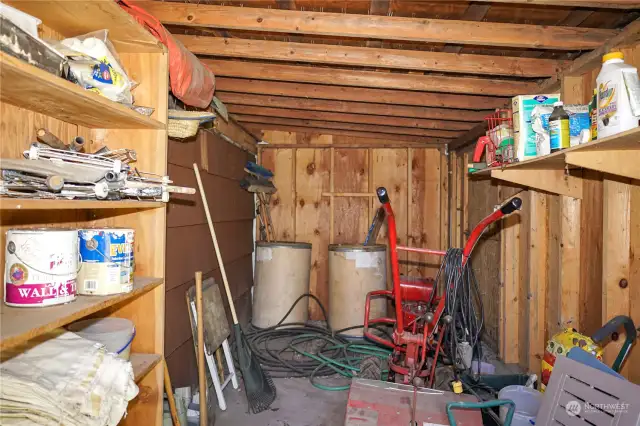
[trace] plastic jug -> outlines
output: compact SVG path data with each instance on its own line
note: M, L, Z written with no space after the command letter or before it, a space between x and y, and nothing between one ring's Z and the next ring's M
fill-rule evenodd
M611 136L638 127L638 117L632 112L632 103L640 96L638 82L637 68L625 63L622 52L612 52L603 56L603 65L597 79L597 130L599 139Z

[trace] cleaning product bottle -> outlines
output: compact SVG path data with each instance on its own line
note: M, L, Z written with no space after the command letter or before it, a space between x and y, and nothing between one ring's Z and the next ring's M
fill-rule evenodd
M592 99L590 105L589 104L590 122L591 140L597 140L597 110L598 112L597 103L597 89L594 89Z
M570 147L570 139L569 116L563 107L563 102L555 102L553 112L549 117L549 131L551 152L555 152Z
M638 127L638 117L634 116L632 109L632 100L635 105L638 96L637 77L637 68L624 63L624 57L622 52L612 52L603 56L603 65L597 79L598 97L597 128L598 138L604 138ZM625 78L626 73L630 74Z

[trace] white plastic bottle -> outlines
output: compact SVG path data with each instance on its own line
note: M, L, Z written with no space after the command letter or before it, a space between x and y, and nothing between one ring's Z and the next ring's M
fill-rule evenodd
M638 127L638 117L634 116L631 106L629 96L633 96L634 88L628 87L625 83L624 73L629 73L634 76L637 82L637 68L625 63L622 52L612 52L603 56L603 65L597 79L597 121L598 139L610 136ZM627 78L627 83L631 80Z

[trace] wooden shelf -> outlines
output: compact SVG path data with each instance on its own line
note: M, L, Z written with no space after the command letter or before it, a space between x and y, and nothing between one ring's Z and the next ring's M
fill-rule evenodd
M132 365L134 374L134 378L136 383L143 379L162 359L162 355L153 354L131 353L130 357L130 361Z
M9 198L0 198L0 211L9 210L60 210L99 209L151 209L164 207L167 203L152 201L137 201L133 200L119 201L80 200L65 200L31 199Z
M480 176L489 175L494 178L533 188L576 198L582 198L582 183L580 178L570 174L568 170L578 167L595 170L628 178L640 179L640 127L616 135L566 149L558 152L505 166L484 169L471 174Z
M118 52L146 53L163 52L163 47L156 38L140 25L124 10L115 1L95 0L74 1L64 0L49 0L45 2L38 0L5 0L4 2L42 20L44 25L55 30L65 37L72 37L108 28L108 36Z
M147 129L164 129L166 125L156 120L142 115L121 104L114 102L95 93L85 90L79 86L40 69L0 51L0 100L19 107L44 114L70 123L92 128Z
M162 278L142 277L134 277L134 289L130 293L107 296L78 296L76 300L70 303L43 308L19 308L0 305L0 350L15 346L44 333L65 325L101 310L124 301L132 299L151 290L164 282Z

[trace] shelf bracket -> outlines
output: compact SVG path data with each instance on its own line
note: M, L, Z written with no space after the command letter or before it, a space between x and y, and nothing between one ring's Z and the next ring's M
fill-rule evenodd
M515 169L491 170L491 177L497 179L536 189L580 199L582 198L582 184L581 179L570 175L566 175L564 169Z
M591 151L582 151L568 152L565 159L566 163L575 166L577 166L615 175L636 179L640 179L640 151L634 150L595 150Z

